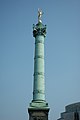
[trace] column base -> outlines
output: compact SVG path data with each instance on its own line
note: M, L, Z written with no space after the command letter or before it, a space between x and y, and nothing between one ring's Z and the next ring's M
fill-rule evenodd
M50 108L48 107L48 103L47 103L44 101L33 101L30 103L30 107L28 109L29 116L29 120L48 120L48 113Z
M45 102L47 101L39 100L35 101L33 100L30 104L29 108L36 108L34 107L39 108L49 108L48 105L49 104Z

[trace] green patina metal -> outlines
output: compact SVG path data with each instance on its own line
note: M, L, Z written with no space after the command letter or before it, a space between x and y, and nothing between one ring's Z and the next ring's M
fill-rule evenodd
M49 109L48 104L47 102L46 104L45 95L45 84L44 69L44 40L46 36L46 25L43 25L41 20L40 19L39 17L38 23L39 24L34 25L33 23L33 37L35 37L35 48L34 63L34 73L33 77L34 75L33 90L33 99L31 103L30 104L28 109L44 109L48 110ZM42 16L38 16L40 17Z
M32 106L37 106L35 107L40 106L45 106L45 102L33 102L36 101L43 101L41 100L45 101L45 87L44 72L44 38L46 35L46 26L44 25L40 22L38 23L39 24L33 25L33 35L35 38L35 55L34 59L35 57L34 62L34 79L33 94L33 101L31 105Z
M43 25L40 21L39 23L35 25L33 23L33 36L36 37L38 35L43 35L45 38L46 34L46 25Z

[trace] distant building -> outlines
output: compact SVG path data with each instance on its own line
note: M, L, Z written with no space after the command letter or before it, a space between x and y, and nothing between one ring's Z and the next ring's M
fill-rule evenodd
M61 113L61 118L57 119L60 120L80 120L80 102L72 104L71 104L65 107L65 112Z

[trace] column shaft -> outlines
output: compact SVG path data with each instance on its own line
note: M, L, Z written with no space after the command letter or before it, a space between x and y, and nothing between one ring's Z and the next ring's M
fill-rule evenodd
M34 79L33 94L33 100L45 100L45 90L44 75L44 36L42 35L37 35L35 39L35 50L34 65Z

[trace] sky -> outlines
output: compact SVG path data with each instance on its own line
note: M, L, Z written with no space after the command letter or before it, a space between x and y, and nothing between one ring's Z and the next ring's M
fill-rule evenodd
M0 0L0 120L28 120L29 116L28 117L28 112L27 110L29 106L29 104L32 100L33 96L32 97L33 85L34 62L34 45L35 40L33 36L33 24L37 24L38 19L37 18L37 14L38 8L42 9L44 13L42 17L43 24L47 24L47 34L45 40L45 71L46 97L46 101L48 102L50 109L49 116L49 120L52 119L56 120L60 117L60 113L65 111L65 106L73 103L80 102L80 0Z

